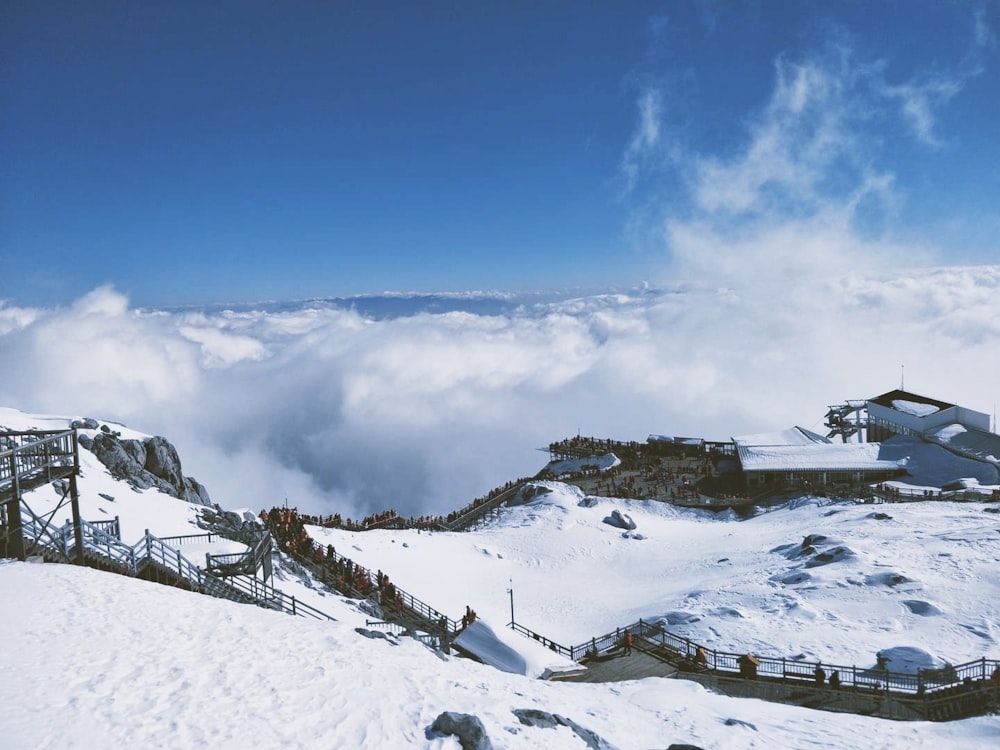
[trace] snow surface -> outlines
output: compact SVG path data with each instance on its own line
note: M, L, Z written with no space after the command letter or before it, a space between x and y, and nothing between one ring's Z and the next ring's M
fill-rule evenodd
M1000 436L995 433L972 429L968 429L961 424L949 424L928 432L925 436L927 439L945 446L950 450L1000 468Z
M994 748L1000 743L1000 716L981 717L950 723L896 722L715 695L691 682L657 678L610 684L551 683L456 657L442 657L410 638L367 639L354 630L367 622L353 602L323 590L291 567L279 564L275 575L282 590L335 616L336 623L308 620L75 566L9 562L1 565L0 747L49 749L110 747L233 748L459 748L456 738L428 736L427 729L443 710L476 714L495 748L585 748L584 742L567 728L523 727L511 711L528 708L565 715L622 750L688 743L704 748ZM1000 518L981 504L927 503L869 506L807 498L747 520L652 502L599 499L589 508L576 488L550 482L549 491L522 506L503 510L495 524L467 533L309 531L357 561L386 572L398 586L456 618L470 604L481 618L472 634L489 645L488 629L509 645L510 594L518 622L562 643L578 643L639 618L664 618L672 629L715 648L873 667L878 650L928 666L1000 655L996 601L1000 601ZM192 532L195 508L153 491L137 492L118 482L84 449L80 504L86 519L119 515L124 529L149 529L159 537ZM799 553L804 536L821 534L817 550L842 547L850 552L827 566ZM616 508L632 517L646 540L627 538L601 520ZM45 487L26 498L38 513L56 500ZM515 658L538 665L550 658L514 645Z
M922 417L939 412L939 407L930 404L901 399L892 400L892 405L895 410L915 416Z
M619 465L622 461L613 453L606 453L602 455L597 455L584 458L574 458L552 461L547 464L545 468L550 476L557 478L567 474L578 474L589 471L605 472Z
M880 443L811 443L803 445L771 445L739 446L740 462L745 470L894 470L902 467L900 462L880 459Z
M733 441L740 446L750 446L754 447L765 446L813 446L817 444L829 444L832 440L800 427L793 427L784 430L733 437Z

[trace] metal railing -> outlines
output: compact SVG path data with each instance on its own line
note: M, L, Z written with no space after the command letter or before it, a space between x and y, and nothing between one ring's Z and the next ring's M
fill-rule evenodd
M309 552L305 554L292 553L293 558L312 569L323 582L347 595L362 599L372 598L377 591L377 574L334 550L313 541ZM461 624L400 588L394 586L399 609L393 612L393 605L387 602L381 603L383 610L390 615L394 614L403 619L417 620L419 625L429 631L450 637L461 631ZM338 579L334 569L338 564L345 568L349 565L355 576L359 574L370 582L370 588L366 590L358 589L351 581Z
M446 521L442 525L446 530L453 531L464 530L487 514L497 509L515 497L517 493L522 487L524 483L518 483L492 498L466 510L450 521Z
M980 502L995 502L1000 501L1000 491L993 489L975 489L947 490L939 489L929 490L913 489L902 487L876 487L869 488L871 497L882 503L893 503L927 501Z
M937 720L967 715L972 706L984 707L991 692L999 690L1000 660L983 658L961 664L921 670L916 674L902 673L880 668L868 668L822 663L824 681L817 680L815 669L818 662L755 655L752 672L743 666L748 655L709 649L688 638L667 631L661 623L651 623L640 620L575 646L564 646L517 623L509 623L512 629L573 660L604 655L623 645L625 632L629 631L635 638L634 647L679 668L678 676L689 677L700 672L727 679L768 681L797 684L825 690L855 691L874 698L882 696L915 701L906 711ZM836 688L829 684L828 677L837 671L840 682ZM906 718L905 712L892 714L889 718ZM862 707L870 708L867 696Z
M270 578L270 555L272 548L272 539L270 533L262 529L254 535L241 534L239 541L248 545L249 549L241 553L211 554L206 553L206 570L221 576L252 575L263 567L265 572L264 579Z
M76 434L74 430L64 431L24 432L4 432L0 439L0 495L19 489L24 490L29 486L53 481L75 468L76 444Z
M180 551L166 542L180 539L189 542L204 539L211 535L192 535L160 539L147 530L142 538L132 546L120 539L120 525L117 518L113 521L90 522L80 521L84 550L87 556L109 563L122 572L134 576L140 575L145 565L153 565L187 583L194 590L217 597L244 603L249 603L299 616L323 620L334 620L331 616L255 578L222 578L188 560ZM71 523L57 527L40 518L22 503L24 535L35 538L35 544L53 552L62 559L70 560L75 548L75 533ZM269 550L270 536L267 536Z

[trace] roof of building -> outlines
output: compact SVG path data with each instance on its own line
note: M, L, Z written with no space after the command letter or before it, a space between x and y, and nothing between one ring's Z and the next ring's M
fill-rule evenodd
M796 445L737 445L740 462L744 471L889 471L903 468L904 461L879 459L880 444L876 443L836 443L828 442Z
M704 444L705 440L701 438L656 435L652 434L647 437L647 442L656 442L671 443L688 446L700 446Z
M944 446L957 453L996 465L1000 465L1000 435L971 428L956 423L943 426L929 431L924 435L926 439Z
M906 413L921 416L954 407L954 404L927 397L902 390L897 389L868 400L872 403Z
M830 439L800 427L796 426L785 430L734 437L733 441L738 446L799 446L831 443Z

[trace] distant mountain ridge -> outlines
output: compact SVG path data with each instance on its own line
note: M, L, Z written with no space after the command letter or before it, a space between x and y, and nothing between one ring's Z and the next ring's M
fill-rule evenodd
M197 310L209 313L227 311L240 313L253 311L271 313L292 312L311 308L353 310L364 317L376 320L388 320L422 314L441 314L460 312L486 316L509 315L524 307L561 301L572 296L568 293L539 292L533 293L468 292L464 293L388 293L339 297L327 297L288 301L268 301L209 304L164 309L168 312L183 312Z

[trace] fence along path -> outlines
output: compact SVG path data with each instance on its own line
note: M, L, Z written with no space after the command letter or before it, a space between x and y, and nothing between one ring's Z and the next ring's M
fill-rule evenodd
M193 563L171 544L147 531L139 541L131 546L120 539L120 524L116 520L97 522L81 521L84 558L90 564L134 577L145 577L148 573L155 580L162 580L162 576L182 582L193 591L242 603L249 603L290 614L328 621L334 618L287 595L255 577L223 577ZM58 527L36 515L22 502L22 530L30 544L45 556L65 562L73 561L76 550L75 530L70 522ZM206 534L173 539L200 539L206 542L212 535ZM260 555L260 548L255 548L249 554Z
M836 670L840 679L839 687L830 686L828 679L817 681L814 662L784 658L756 656L751 675L743 664L748 655L709 649L685 637L670 633L660 624L641 620L575 646L562 645L517 623L510 623L513 629L559 653L582 663L620 654L626 630L634 636L634 648L674 666L677 677L693 680L727 694L806 706L826 710L864 714L902 720L950 720L1000 710L1000 660L982 658L962 664L911 674L876 668L822 664L826 679Z
M377 587L378 574L337 552L330 546L323 546L310 539L310 548L306 553L286 552L295 560L312 571L322 582L348 596L360 599L374 600ZM461 622L451 618L400 588L393 586L396 597L396 602L377 601L386 619L396 621L413 628L450 640L462 630ZM353 582L343 573L347 568L352 572ZM356 586L358 579L367 580L367 585Z

